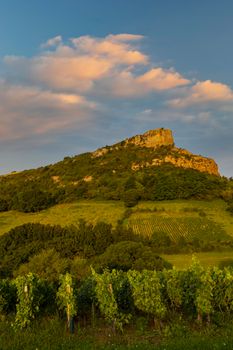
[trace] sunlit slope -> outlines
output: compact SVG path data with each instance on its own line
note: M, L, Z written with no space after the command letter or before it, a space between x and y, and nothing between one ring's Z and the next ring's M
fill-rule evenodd
M141 202L131 210L130 217L124 220L124 224L130 226L139 234L148 235L152 234L154 230L158 230L169 233L177 241L180 236L191 235L197 235L198 238L206 237L207 240L216 239L227 239L227 235L233 236L233 218L226 210L226 205L222 200L210 201L192 201L178 200L176 201L148 202ZM30 222L36 222L53 225L58 224L62 226L77 225L80 219L84 219L88 222L95 223L98 221L104 221L116 225L118 220L123 219L126 209L122 201L107 201L81 200L74 203L60 204L46 210L36 213L29 213L27 214L15 211L0 213L0 234L7 232L12 228Z
M95 223L99 221L102 221L116 225L118 220L122 217L125 210L123 203L118 201L88 201L83 200L74 203L60 204L46 210L36 213L23 213L15 211L0 213L0 235L15 227L29 222L64 226L73 225L78 225L80 219L83 219L90 223Z
M227 240L229 236L233 236L233 218L226 210L226 205L222 200L210 201L174 201L152 202L143 202L138 205L127 220L126 224L130 227L132 227L135 233L151 237L155 231L168 233L172 241L177 242L182 237L188 240L196 237L196 238L208 241L215 240Z

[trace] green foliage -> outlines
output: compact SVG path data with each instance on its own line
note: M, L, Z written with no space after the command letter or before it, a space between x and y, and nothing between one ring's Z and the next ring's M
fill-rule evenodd
M14 282L16 286L17 290L17 298L18 302L16 306L16 316L14 325L13 325L15 329L22 329L28 326L35 317L39 312L40 303L43 298L43 295L39 293L40 289L39 290L40 281L36 275L30 273L25 276L20 276L16 278Z
M152 315L159 320L163 319L166 313L166 308L165 304L162 299L161 289L163 287L160 280L158 273L155 271L149 271L145 270L141 272L130 270L127 274L130 283L132 287L132 292L134 300L135 306L140 310L144 312Z
M77 308L77 302L75 293L74 288L74 283L72 277L69 273L64 274L66 275L61 275L60 278L60 286L58 290L57 295L58 304L61 309L65 309L67 317L67 321L69 322L72 317L76 315L78 311Z
M225 258L224 260L220 261L219 265L217 266L221 269L224 269L225 267L229 267L233 268L233 258Z
M6 199L2 198L0 198L0 212L8 211L9 209L9 203Z
M139 195L137 191L138 190L133 189L129 189L131 190L127 190L124 194L123 197L124 203L126 207L135 207L133 206L137 205L139 199Z
M93 268L92 273L96 281L96 296L101 313L103 314L107 321L111 322L113 324L113 328L115 331L115 328L123 331L123 325L128 323L131 317L130 313L123 312L119 309L116 297L117 290L121 290L124 283L124 278L122 278L122 273L112 269L112 272L104 271L104 274L97 274Z
M47 208L55 204L56 203L55 199L55 195L52 195L48 188L47 192L42 190L39 183L30 181L26 184L21 184L21 186L17 189L16 193L12 197L10 203L6 203L8 210L12 209L21 211L26 213L33 212L37 212Z
M0 315L4 314L8 314L11 312L15 311L16 299L16 288L14 284L8 279L0 279Z
M231 201L230 202L229 200L227 209L233 216L233 200Z
M68 268L68 261L65 259L60 257L59 253L58 253L53 249L49 249L47 250L43 250L39 253L29 258L29 262L24 264L20 265L19 269L14 273L15 276L20 275L25 275L30 272L34 273L40 277L49 281L54 281L58 280L60 274L63 274Z
M137 203L138 199L147 200L201 199L224 198L224 193L231 192L231 185L229 180L190 169L179 168L169 164L162 164L158 166L153 166L153 159L164 159L165 155L179 156L175 151L167 147L161 147L157 149L138 147L134 145L126 145L120 144L116 147L107 147L107 153L95 158L90 152L73 157L67 157L62 161L52 165L0 177L0 211L14 209L26 212L34 212L47 208L56 203L72 202L81 198L92 199L90 198L113 200L124 200L127 207L133 206ZM132 170L135 163L141 165L137 171ZM85 181L86 176L90 177L90 181Z
M183 290L181 282L181 272L174 268L166 271L164 269L163 273L165 278L167 297L168 295L168 300L171 307L175 309L179 309L181 307L183 300Z
M151 247L146 246L139 242L123 241L118 243L111 245L106 249L105 253L98 257L97 262L97 266L102 268L115 269L119 269L125 271L132 269L138 270L140 271L144 269L153 270L161 270L164 268L170 268L172 264L170 264L154 253Z

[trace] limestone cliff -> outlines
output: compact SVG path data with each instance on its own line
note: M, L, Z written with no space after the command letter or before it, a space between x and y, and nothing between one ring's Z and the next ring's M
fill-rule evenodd
M138 146L144 147L155 148L163 146L174 146L174 141L172 133L172 131L168 129L159 128L161 129L150 130L145 133L142 135L137 135L131 138L125 140L125 145L130 144L134 144Z
M143 134L134 136L112 146L105 147L98 150L92 153L92 158L101 157L113 150L119 150L122 148L126 148L130 145L134 145L138 147L144 147L149 148L152 153L154 148L155 152L155 156L150 162L146 161L135 162L131 166L132 170L136 171L145 167L150 167L157 166L161 165L165 163L170 163L178 167L187 168L191 168L203 172L219 176L218 166L213 159L207 158L199 155L195 155L188 151L180 148L175 147L173 138L172 131L168 129L160 128L161 129L150 130ZM158 149L165 146L168 148L166 153L162 152L158 154Z

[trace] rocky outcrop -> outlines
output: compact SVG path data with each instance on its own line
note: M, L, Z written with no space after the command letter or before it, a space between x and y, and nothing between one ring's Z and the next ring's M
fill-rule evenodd
M212 159L192 154L186 150L176 148L176 153L172 153L161 158L155 158L150 162L132 163L131 169L135 171L146 167L159 166L165 163L169 163L175 166L183 168L189 168L193 169L218 176L220 175L218 169L216 162ZM189 157L185 156L188 152Z
M161 129L150 130L143 134L134 136L112 146L108 146L101 148L91 154L93 158L100 157L113 150L119 150L125 148L130 145L134 145L140 147L144 147L157 150L155 151L156 157L150 162L144 161L136 162L131 165L132 170L136 171L145 167L158 166L167 163L173 164L175 166L185 168L189 168L197 170L203 172L219 176L218 167L214 160L209 158L203 157L199 155L195 155L188 151L180 148L175 147L172 131L168 129L160 128ZM164 146L168 147L167 152L165 154L162 152L159 157L157 156L159 148Z
M218 169L216 162L212 159L192 154L188 157L185 157L183 153L178 151L178 153L177 151L178 157L174 157L173 155L169 155L165 156L164 161L164 162L173 164L174 165L178 167L195 169L201 172L204 172L218 176L220 175Z
M137 135L131 138L125 140L125 145L132 144L142 147L155 148L163 146L174 146L174 141L172 133L172 131L168 129L160 128L161 129L150 130L145 133L142 135Z

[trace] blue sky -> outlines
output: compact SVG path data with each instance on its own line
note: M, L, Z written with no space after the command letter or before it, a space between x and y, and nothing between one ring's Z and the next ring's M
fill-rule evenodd
M46 0L0 0L0 173L30 168L55 162L68 155L79 154L154 128L165 127L173 130L176 144L193 152L214 158L219 165L221 174L233 177L233 117L233 76L232 72L233 52L232 40L233 36L233 2L229 0L194 0L159 1L155 0L85 0Z

